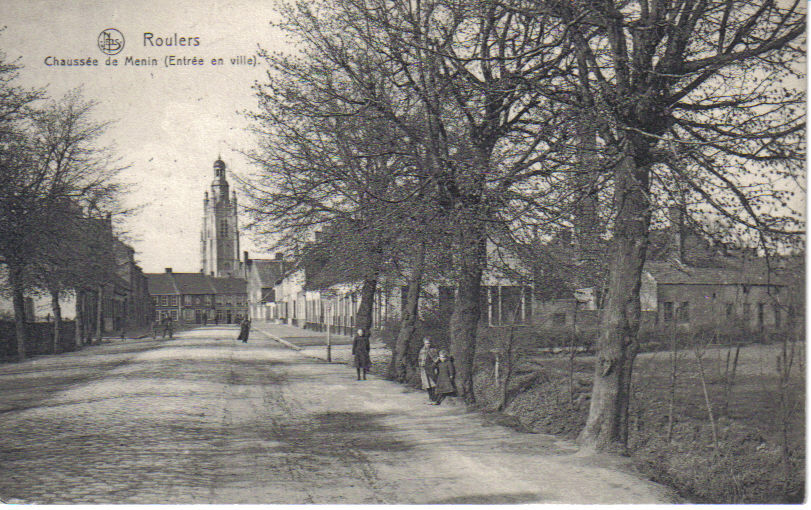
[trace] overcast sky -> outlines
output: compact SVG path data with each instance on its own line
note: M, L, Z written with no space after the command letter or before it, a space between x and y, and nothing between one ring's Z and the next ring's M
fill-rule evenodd
M231 171L247 172L247 162L233 149L248 148L251 142L244 129L248 122L238 112L256 105L250 86L263 75L262 67L231 66L230 57L255 55L258 43L268 49L282 49L280 40L269 25L271 2L259 0L199 1L107 1L0 0L0 20L8 27L0 36L0 47L11 60L18 57L24 66L19 82L32 86L45 86L53 98L82 85L87 98L98 100L97 119L117 121L105 138L131 166L122 177L135 187L125 201L128 206L143 205L143 209L124 224L145 272L156 272L172 266L175 271L198 271L200 267L199 245L203 195L213 179L212 164L220 153ZM158 58L159 67L103 66L106 56L96 45L101 30L116 27L125 37L124 49L114 58ZM144 32L153 32L154 38L199 37L199 47L144 47ZM49 56L67 59L97 57L100 66L86 68L46 66L44 60ZM206 65L165 68L162 60L168 55L205 58ZM244 234L241 245L253 255L264 256ZM211 66L209 60L219 57L225 60L224 67Z

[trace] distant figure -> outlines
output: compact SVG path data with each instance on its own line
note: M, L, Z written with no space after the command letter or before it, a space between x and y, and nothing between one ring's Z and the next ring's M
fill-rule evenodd
M369 353L370 349L369 339L363 329L358 329L357 334L353 340L352 353L354 357L354 365L357 371L357 380L366 380L366 376L371 366Z
M242 341L243 343L247 343L250 330L251 323L250 319L247 317L241 321L240 326L240 331L239 335L237 339Z
M451 395L456 395L455 378L455 370L452 359L448 355L447 351L440 350L438 359L434 366L434 374L436 382L434 405L440 405L446 396Z
M428 391L429 403L435 401L435 391L436 383L434 379L433 366L437 359L437 350L431 346L431 342L429 337L423 338L423 346L419 352L418 357L418 364L422 389Z
M207 324L208 318L207 312L204 312L202 315L202 321L204 326L208 325Z
M218 325L219 323L219 315L217 315L219 314L215 315L215 325Z
M173 339L173 321L171 316L166 316L163 320L164 325L162 338L165 338L168 333L169 339Z
M155 340L157 335L157 333L160 323L157 319L156 319L152 321L151 327L152 339Z
M122 327L120 331L120 338L122 341L125 340L126 334L126 328L124 327Z

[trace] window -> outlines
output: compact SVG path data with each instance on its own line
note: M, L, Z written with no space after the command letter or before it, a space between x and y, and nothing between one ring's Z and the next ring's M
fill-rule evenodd
M678 310L678 321L682 323L686 323L690 321L689 308L689 302L684 301L686 302L682 302Z
M726 303L726 308L725 313L727 321L728 320L732 320L733 318L734 311L734 307L733 303Z
M224 296L222 295L217 295L216 294L215 299L216 304L221 305L222 305L225 303Z
M164 295L165 296L161 296L161 305L164 306L168 306L168 296Z
M225 305L227 306L231 306L233 303L233 296L231 295L225 295Z
M781 326L782 321L781 312L779 305L775 304L774 307L774 315L775 327L780 328Z
M533 303L532 294L532 287L524 287L524 303L525 301L524 310L524 319L526 323L531 323L532 315L532 307Z
M154 296L152 297L153 303L153 305L158 306L160 303L160 297L158 296Z
M224 219L220 221L220 223L221 237L226 238L228 237L228 227L227 220Z
M663 302L663 321L668 322L673 321L673 302Z
M191 305L192 303L192 296L190 295L184 295L183 298L183 304L186 305Z
M170 306L176 307L178 304L178 296L174 295L172 296L170 296L169 302Z
M566 314L565 312L563 313L555 313L553 316L553 325L556 326L565 326L566 322Z
M171 310L170 312L172 320L175 320L175 322L178 318L178 311L176 310Z
M758 325L763 327L764 323L765 307L764 303L758 303Z
M748 294L749 292L750 287L747 285L743 285L742 288L742 290L744 294Z
M514 286L501 286L500 291L501 307L503 324L517 324L522 323L522 287Z

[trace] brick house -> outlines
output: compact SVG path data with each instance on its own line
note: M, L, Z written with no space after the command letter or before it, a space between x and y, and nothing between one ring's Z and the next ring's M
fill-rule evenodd
M248 314L247 283L244 279L226 277L220 278L200 273L174 273L169 267L164 272L147 274L149 291L155 311L154 320L160 320L167 316L182 323L189 324L217 323L224 324L237 323Z
M673 325L679 328L701 328L738 326L746 330L780 329L784 327L789 316L795 314L798 303L794 303L788 288L786 275L778 271L768 271L757 261L748 265L742 264L737 267L693 267L673 262L647 262L644 267L641 294L642 308L647 326L667 327Z

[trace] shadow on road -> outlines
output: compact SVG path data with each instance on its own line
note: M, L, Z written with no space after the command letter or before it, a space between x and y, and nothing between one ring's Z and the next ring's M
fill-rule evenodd
M326 412L311 415L305 420L296 420L290 423L282 423L277 431L278 435L276 439L283 441L288 445L284 448L291 453L304 452L341 456L345 455L347 450L398 452L409 451L414 445L397 438L395 430L378 422L389 415L382 413L340 412Z
M541 494L528 492L522 493L490 494L476 494L453 497L427 502L427 504L511 504L534 503L543 502L544 498Z

